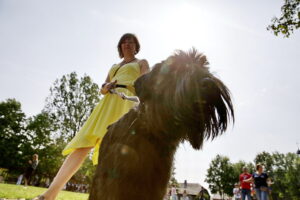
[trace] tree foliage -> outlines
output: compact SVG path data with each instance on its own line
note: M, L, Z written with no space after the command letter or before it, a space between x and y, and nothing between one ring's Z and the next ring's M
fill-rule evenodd
M284 4L281 8L282 13L280 18L274 17L272 20L272 24L267 27L267 30L269 30L273 32L276 36L280 34L284 35L284 37L288 37L292 34L294 30L298 29L300 26L300 0L285 0Z
M28 119L27 122L26 131L29 138L30 136L31 146L35 149L42 149L46 148L49 144L53 143L52 138L51 136L56 129L54 125L54 120L52 119L51 118L49 114L45 112L43 112L39 114Z
M289 157L293 157L292 162L290 162L290 165L287 170L285 176L285 185L287 185L287 192L292 200L299 200L300 194L300 158L295 156L289 155Z
M215 159L212 160L208 170L207 171L207 175L205 180L209 185L209 189L210 189L212 193L219 193L223 198L225 193L230 196L231 196L233 191L234 183L238 180L234 173L234 168L228 157L219 155L217 155Z
M22 164L24 160L23 152L26 151L27 143L28 143L28 139L25 132L25 115L21 109L21 103L13 99L9 99L0 103L0 153L1 151L0 167L9 169L14 170L18 170Z
M33 154L37 153L41 159L38 167L39 171L39 175L43 175L52 176L56 173L57 169L61 163L61 148L51 136L52 132L56 129L53 125L53 121L48 114L44 112L32 117L26 119L26 117L21 108L21 103L13 99L9 99L6 101L0 102L0 153L1 151L0 167L8 169L9 173L14 176L24 173L29 159L31 159Z
M256 155L255 160L254 158L254 163L257 164L262 164L264 166L264 170L271 176L273 175L273 170L272 168L274 164L273 156L269 153L264 151Z
M296 154L292 153L283 154L278 152L271 153L263 152L258 154L254 159L255 163L260 163L265 166L265 170L274 183L272 186L272 195L275 200L276 198L283 199L288 199L295 200L298 194L299 198L300 190L300 179L299 172L295 171L298 169L299 171L299 165L296 163L300 162L300 158Z
M176 171L175 172L176 168L174 164L174 161L172 165L171 176L169 181L169 185L172 186L179 187L179 184L176 178L175 179Z
M50 116L50 114L46 112L39 113L35 116L31 117L27 120L27 126L26 130L28 137L30 137L31 152L27 153L30 155L37 153L39 156L39 160L40 160L38 168L38 174L43 176L52 177L55 175L63 160L64 159L61 153L62 150L65 145L65 142L59 139L55 139L53 135L55 134L57 128L54 124L54 120Z
M50 94L46 101L45 109L40 113L34 116L27 118L21 108L21 103L13 99L9 99L0 103L0 151L1 155L0 164L0 168L5 168L9 176L10 181L13 181L19 174L23 173L27 165L28 161L34 153L38 153L40 161L37 170L37 175L41 178L47 177L51 179L54 177L65 158L60 154L65 146L67 141L73 137L86 120L95 105L99 100L97 84L93 83L90 77L86 75L82 78L78 78L76 73L74 72L56 80L50 90ZM93 175L94 168L91 161L87 160L73 178L73 182L89 183Z
M93 83L90 77L86 75L79 79L77 76L76 72L72 72L71 74L65 75L61 78L56 80L53 85L50 89L50 95L46 101L46 106L44 110L49 113L53 119L54 119L58 129L58 133L65 141L69 141L70 139L74 137L86 120L91 113L95 105L99 100L99 88L97 84Z

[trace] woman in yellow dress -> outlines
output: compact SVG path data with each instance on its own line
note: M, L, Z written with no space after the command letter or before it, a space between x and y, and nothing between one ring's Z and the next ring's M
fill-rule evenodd
M128 33L122 36L118 44L118 49L119 55L123 60L118 64L113 65L110 70L105 82L102 87L100 92L105 95L94 109L92 113L81 129L65 148L63 151L63 155L68 155L53 181L47 191L42 195L34 199L37 200L54 200L60 191L66 183L74 174L79 168L92 148L94 148L93 156L92 159L94 164L97 164L99 148L103 137L105 135L107 126L113 123L130 110L134 104L134 102L122 99L120 96L108 92L112 89L127 96L134 96L135 94L133 84L136 79L143 74L149 71L149 66L147 60L143 59L139 60L134 56L140 51L140 45L137 38L134 34Z

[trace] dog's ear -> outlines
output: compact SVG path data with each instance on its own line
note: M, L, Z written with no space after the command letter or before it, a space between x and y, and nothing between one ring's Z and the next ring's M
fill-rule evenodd
M227 129L227 125L231 117L234 121L234 113L228 89L226 87L220 80L212 76L202 79L198 88L197 100L192 103L191 108L192 111L190 121L186 123L192 128L187 131L188 140L195 149L201 148L204 140L209 138L213 139L217 136L221 134Z
M230 96L230 93L227 87L222 83L224 82L213 76L203 80L202 83L203 98L206 103L205 106L207 117L206 121L207 131L212 133L212 139L220 133L224 132L227 128L227 124L231 118L234 122L234 112L233 107Z

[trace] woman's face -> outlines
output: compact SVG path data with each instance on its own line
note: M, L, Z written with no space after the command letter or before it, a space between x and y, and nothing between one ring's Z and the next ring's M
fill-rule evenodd
M258 170L260 173L263 172L263 166L259 166Z
M136 51L136 45L133 38L128 38L124 40L121 44L121 49L124 56L129 54L130 55L135 55Z

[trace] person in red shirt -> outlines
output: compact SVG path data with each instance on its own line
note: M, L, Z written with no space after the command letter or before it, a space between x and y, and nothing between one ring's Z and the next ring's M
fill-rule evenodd
M245 200L247 195L247 200L251 200L251 182L244 182L244 180L246 180L252 177L252 175L248 173L248 169L245 167L243 167L243 173L239 175L240 184L242 191L241 190L242 196L242 200Z

